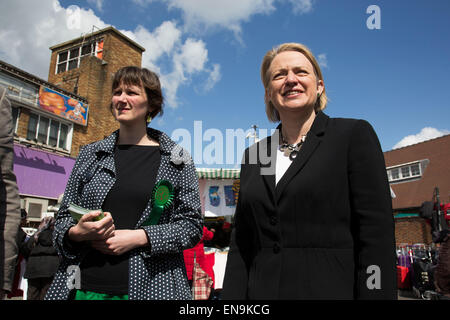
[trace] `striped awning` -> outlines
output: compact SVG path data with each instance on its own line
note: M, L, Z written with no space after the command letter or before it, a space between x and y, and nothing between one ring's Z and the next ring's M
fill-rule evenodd
M197 168L196 170L199 179L239 179L240 177L240 169L232 169L214 168L216 169L208 168Z

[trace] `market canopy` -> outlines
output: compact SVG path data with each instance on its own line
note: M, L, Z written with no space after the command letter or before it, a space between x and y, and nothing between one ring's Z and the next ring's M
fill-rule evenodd
M240 169L232 169L214 168L216 169L210 168L197 168L196 170L199 179L239 179L240 177Z

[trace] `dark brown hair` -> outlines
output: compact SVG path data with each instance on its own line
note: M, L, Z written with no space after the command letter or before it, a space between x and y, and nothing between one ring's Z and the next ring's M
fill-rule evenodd
M152 110L149 115L154 119L158 114L163 115L163 107L164 101L159 78L157 74L145 68L141 68L136 66L126 66L117 71L114 76L112 86L112 92L122 84L127 85L135 85L144 88L148 100L149 106ZM109 105L112 112L112 104Z

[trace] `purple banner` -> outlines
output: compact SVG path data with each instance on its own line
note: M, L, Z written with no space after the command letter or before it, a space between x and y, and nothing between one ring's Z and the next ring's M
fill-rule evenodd
M14 169L20 194L48 198L58 198L64 191L69 177L75 162L73 158L61 156L15 144L14 147Z

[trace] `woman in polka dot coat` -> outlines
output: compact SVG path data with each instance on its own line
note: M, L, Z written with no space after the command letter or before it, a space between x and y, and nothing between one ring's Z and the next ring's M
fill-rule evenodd
M183 250L194 247L202 237L202 219L197 176L193 162L187 152L174 143L167 135L157 130L147 128L145 119L162 112L162 97L158 77L150 71L135 67L125 67L117 72L113 84L112 113L120 124L120 128L105 139L88 145L82 148L71 173L57 217L53 236L54 244L62 260L53 282L46 296L46 300L65 300L73 298L73 294L80 285L80 263L86 255L94 249L107 254L128 254L128 300L178 299L192 299L187 279L183 256ZM159 221L156 225L142 226L152 211L153 201L149 201L136 224L134 230L115 230L111 214L105 211L104 218L98 221L92 219L100 213L93 211L81 218L78 225L68 212L68 205L73 203L91 210L101 208L104 201L116 181L115 148L119 143L159 145L160 157L160 164L156 174L156 181L167 180L173 185L174 198L170 206L164 209ZM146 90L148 78L158 85L150 91ZM120 241L118 234L127 234L126 241ZM155 91L160 95L158 104L153 102L159 98L154 95ZM144 125L144 134L135 134L142 131ZM116 238L115 246L111 245Z

